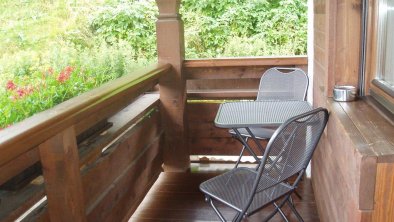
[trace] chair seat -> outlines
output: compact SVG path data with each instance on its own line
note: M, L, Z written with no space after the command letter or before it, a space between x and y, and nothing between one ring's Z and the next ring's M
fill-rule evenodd
M233 170L206 181L200 185L200 190L207 195L230 206L240 212L247 202L249 196L256 178L257 172L248 168L237 168ZM248 209L247 214L252 214L274 200L279 198L293 190L292 187L285 183L281 183L277 184L270 176L263 175L258 186L261 191L255 194L251 205Z
M276 130L276 128L266 128L256 127L252 127L250 128L249 128L253 134L257 139L270 139ZM239 128L238 130L243 137L251 137L251 136L247 131L245 128ZM230 129L229 132L230 134L235 135L236 135L235 131L232 129Z

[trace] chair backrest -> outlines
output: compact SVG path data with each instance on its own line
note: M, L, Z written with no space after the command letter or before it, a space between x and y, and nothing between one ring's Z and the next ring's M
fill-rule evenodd
M308 77L304 71L298 68L285 68L275 67L267 70L263 75L260 80L259 89L256 100L305 100L309 81ZM285 70L287 72L281 72Z
M318 108L308 112L297 116L290 119L281 125L275 132L268 144L262 160L259 167L259 176L266 175L270 177L273 183L278 183L284 181L290 177L305 170L309 162L323 132L328 120L328 113L327 109L322 108Z

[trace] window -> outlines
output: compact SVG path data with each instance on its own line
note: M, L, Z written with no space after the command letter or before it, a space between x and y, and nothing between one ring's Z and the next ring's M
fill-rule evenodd
M378 38L377 67L376 80L374 80L374 84L392 96L394 93L394 36L394 0L379 0L378 33Z

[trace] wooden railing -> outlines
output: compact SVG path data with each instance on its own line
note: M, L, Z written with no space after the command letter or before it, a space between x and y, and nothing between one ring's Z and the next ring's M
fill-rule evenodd
M161 171L163 162L165 162L166 142L163 138L168 124L167 113L174 109L170 107L164 112L159 112L159 95L155 93L145 93L159 83L169 84L168 76L174 72L170 65L158 66L120 78L23 121L0 132L0 221L12 221L24 214L24 221L122 221L132 214ZM265 70L273 66L307 68L307 57L279 57L277 58L244 58L230 59L188 60L183 63L183 74L186 78L188 102L186 106L185 117L187 140L191 155L236 155L239 151L239 143L229 137L227 130L216 128L213 123L219 103L224 100L253 99L256 95L258 81ZM160 107L163 109L172 104L170 97L163 94ZM167 149L172 156L179 157L178 151ZM166 93L168 88L164 88L162 93ZM175 107L181 107L175 102Z
M29 210L24 219L26 221L121 221L130 216L161 171L161 166L163 162L161 145L163 132L160 122L160 115L158 111L159 99L158 94L143 94L153 88L170 69L171 65L158 65L152 68L125 76L63 103L47 111L38 114L0 132L0 221L13 221ZM40 200L40 204L31 207ZM39 173L42 168L42 177Z
M224 100L255 99L256 97L259 80L264 72L271 67L297 67L302 69L307 72L307 56L294 56L292 57L264 57L242 58L213 59L201 60L188 60L184 62L184 70L187 80L187 89L188 101L186 109L188 128L188 142L191 155L238 155L240 150L240 143L230 137L228 131L215 127L213 123L219 104Z

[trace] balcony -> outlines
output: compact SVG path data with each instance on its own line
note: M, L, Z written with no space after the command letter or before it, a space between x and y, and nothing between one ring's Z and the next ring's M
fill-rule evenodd
M12 126L0 132L0 221L116 221L207 221L218 220L198 189L199 182L218 174L208 167L208 172L194 172L192 167L198 164L203 169L205 158L191 160L191 156L238 155L240 144L228 135L228 131L214 127L213 122L219 103L225 100L251 99L255 97L259 79L263 71L274 66L297 67L307 70L308 57L275 57L192 60L184 60L182 50L182 26L177 15L177 1L158 0L160 14L157 24L159 63L137 72L113 81ZM324 10L327 3L323 1L315 5L315 44L313 94L313 105L330 108L330 121L312 161L312 176L303 180L299 191L303 199L294 198L297 206L306 221L389 221L393 218L394 195L392 191L394 153L392 133L394 125L382 115L376 115L375 104L368 96L353 103L337 103L329 97L334 84L333 79L357 81L353 71L343 72L344 77L332 71L329 63L337 60L330 58L333 53L324 37L328 37L332 27L322 25L322 21L328 20ZM257 221L268 212L262 211L247 220ZM339 19L352 17L342 11L338 11ZM344 47L352 45L348 39L337 44ZM225 210L225 216L230 218L233 212ZM349 68L353 63L339 62ZM281 221L278 216L271 221Z

